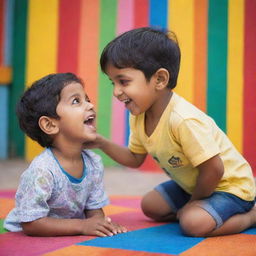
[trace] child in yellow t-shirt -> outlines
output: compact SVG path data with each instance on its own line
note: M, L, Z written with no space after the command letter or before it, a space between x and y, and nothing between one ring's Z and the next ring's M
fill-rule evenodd
M214 236L238 233L250 227L256 222L255 197L255 185L252 171L248 163L235 148L227 137L211 118L181 97L172 91L176 85L180 63L180 50L174 35L166 33L150 28L140 28L126 32L109 43L103 51L101 58L101 67L113 83L113 95L124 104L131 114L130 121L131 131L128 148L117 145L99 135L97 141L97 146L117 162L126 166L137 168L144 162L147 154L151 155L172 179L161 184L144 196L141 206L145 215L157 221L168 221L179 220L181 227L185 234L192 236Z

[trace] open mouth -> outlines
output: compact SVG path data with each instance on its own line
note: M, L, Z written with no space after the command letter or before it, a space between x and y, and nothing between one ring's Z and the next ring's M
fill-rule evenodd
M125 105L129 104L132 100L131 99L127 99L122 101Z
M84 124L89 125L94 125L95 116L93 115L89 116L84 122Z

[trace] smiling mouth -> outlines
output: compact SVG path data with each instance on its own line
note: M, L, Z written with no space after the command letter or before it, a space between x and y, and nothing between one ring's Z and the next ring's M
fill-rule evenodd
M125 105L129 104L132 100L131 99L127 99L122 101Z

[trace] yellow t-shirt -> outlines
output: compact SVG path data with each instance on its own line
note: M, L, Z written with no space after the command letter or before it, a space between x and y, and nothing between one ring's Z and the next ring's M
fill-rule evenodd
M162 115L157 126L149 138L145 133L144 120L144 113L137 116L130 115L130 123L131 131L129 143L129 147L132 152L140 154L150 153L165 172L174 180L188 193L192 194L196 183L198 172L197 166L219 153L224 165L224 174L215 191L223 191L228 192L248 201L254 200L255 196L255 183L251 168L249 164L235 148L228 138L210 117L178 95L173 93L170 101Z

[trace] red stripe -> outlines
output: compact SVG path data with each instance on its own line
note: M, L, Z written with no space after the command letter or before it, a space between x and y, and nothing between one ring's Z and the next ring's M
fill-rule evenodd
M134 0L134 26L135 28L148 26L149 24L149 4L148 0Z
M4 0L0 0L0 66L3 65L3 54L4 48L3 50L4 46Z
M194 0L194 22L195 26L194 35L195 39L194 58L194 104L203 111L206 112L206 84L207 54L207 25L208 21L207 17L208 5L208 0Z
M58 55L57 72L72 72L77 73L78 69L78 54L79 36L80 20L80 16L81 0L74 0L71 5L69 0L60 0L59 7L59 34L58 51Z
M245 0L245 28L244 61L244 138L243 151L245 158L249 161L254 171L255 176L256 174L256 134L255 130L256 124L256 20L255 16L256 10L256 0Z
M134 0L134 28L144 27L149 26L149 1L147 0ZM139 169L141 170L148 171L162 171L161 169L156 163L151 156L148 156L143 164Z

